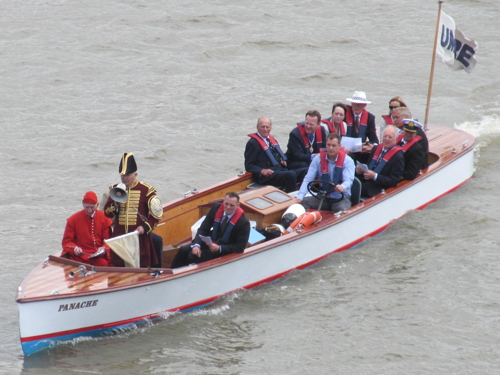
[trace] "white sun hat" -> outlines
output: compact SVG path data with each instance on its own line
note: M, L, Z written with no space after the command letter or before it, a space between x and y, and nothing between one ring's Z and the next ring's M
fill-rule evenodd
M361 91L355 91L352 97L353 98L346 98L346 99L348 102L364 104L371 104L371 102L366 100L366 96L365 92Z

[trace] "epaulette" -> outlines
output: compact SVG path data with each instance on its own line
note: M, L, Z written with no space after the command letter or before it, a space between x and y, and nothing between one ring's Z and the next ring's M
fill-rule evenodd
M146 183L142 182L140 182L140 183L148 188L148 192L147 192L146 196L148 196L156 191L156 189L150 185Z
M109 186L109 190L111 190L111 189L116 187L118 184L119 183Z

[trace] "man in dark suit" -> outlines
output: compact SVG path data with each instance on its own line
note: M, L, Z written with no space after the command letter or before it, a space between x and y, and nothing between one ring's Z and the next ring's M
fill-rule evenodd
M250 224L243 211L239 206L239 194L232 192L228 192L225 197L223 203L215 203L205 218L197 232L197 234L191 244L182 246L173 260L171 268L176 268L188 265L192 263L199 263L217 258L232 253L242 253L247 245L251 229Z
M362 183L362 190L361 195L367 197L371 197L380 193L384 189L397 186L401 179L401 176L404 169L404 154L402 148L396 145L398 131L396 127L389 125L384 130L382 144L373 148L368 161L368 170L363 171L362 166L358 164L356 171Z
M320 125L321 121L321 115L317 110L313 110L306 113L304 122L297 123L297 127L290 132L286 155L287 155L289 162L288 167L293 170L302 171L304 167L306 172L311 162L315 155L319 154L320 149L325 147L326 143L326 133L324 128Z
M262 117L258 119L257 126L257 133L247 135L252 139L247 142L244 155L245 159L245 170L254 174L256 182L260 184L269 185L283 188L287 192L297 191L297 181L301 181L307 172L307 168L297 171L289 170L287 166L287 157L282 151L279 144L271 135L272 123L269 118Z
M393 109L392 115L394 124L402 133L405 122L413 121L417 126L417 130L416 135L420 137L419 143L423 150L424 154L424 158L422 161L421 170L425 169L429 166L428 161L428 157L429 149L428 140L425 133L422 128L422 125L415 120L412 120L412 115L410 111L407 107L400 107Z
M415 122L411 120L404 120L405 122L403 129L405 131L399 135L397 141L398 146L402 147L404 154L404 162L405 160L404 168L401 179L404 180L414 180L419 174L423 164L424 152L419 142L422 138L417 135L417 127Z
M362 151L351 155L354 159L364 163L368 160L368 156L374 146L376 146L379 142L377 135L375 120L375 116L364 108L372 102L367 100L365 92L361 91L355 91L352 97L345 99L352 104L347 107L345 118L346 126L347 124L346 136L356 138L361 138L363 144Z

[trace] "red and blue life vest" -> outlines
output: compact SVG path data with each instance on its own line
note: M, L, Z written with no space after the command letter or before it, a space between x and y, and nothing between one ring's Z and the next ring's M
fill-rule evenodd
M326 124L328 127L330 133L336 133L336 130L334 126L332 120L331 122L331 117L323 120L322 119L322 123ZM345 123L343 122L342 121L339 127L340 129L340 135L344 136L345 135L346 135Z
M338 154L333 176L333 179L330 178L328 167L328 155L326 149L320 149L320 160L321 174L321 178L325 183L323 186L324 191L329 190L328 183L332 183L336 185L343 182L342 177L342 172L346 154L345 148L340 148Z
M394 123L392 117L389 115L382 115L382 117L385 121L386 125L394 125Z
M305 130L305 122L300 122L296 124L298 128L305 148L309 148L311 145L309 140L308 135ZM318 125L315 132L315 139L317 146L318 149L322 148L326 145L323 144L322 127Z
M422 137L420 136L416 136L412 139L413 140L404 144L406 145L400 146L403 150L405 152L412 146L416 143L422 139ZM404 134L403 133L398 136L396 144L399 144L403 138L404 136Z
M228 243L230 235L235 225L244 213L242 208L238 207L235 212L228 224L226 228L224 235L223 233L220 243ZM217 236L220 223L224 215L224 206L225 205L221 204L215 215L211 237L214 242L218 239Z
M377 174L381 172L389 160L398 152L402 150L402 148L398 146L394 146L385 154L383 158L379 162L379 158L382 152L383 148L383 144L379 144L368 166L369 169L372 170Z
M256 140L270 161L273 166L276 166L280 164L279 162L273 154L269 147L265 141L261 136L256 133L248 134L248 136ZM268 137L269 142L273 145L275 149L278 153L282 160L286 161L287 159L286 155L282 151L277 141L270 134Z
M364 108L360 117L360 124L358 137L360 137L364 143L365 142L367 133L368 113ZM353 137L354 133L354 117L351 106L347 106L350 110L347 111L345 121L347 125L347 129L346 134L349 137Z

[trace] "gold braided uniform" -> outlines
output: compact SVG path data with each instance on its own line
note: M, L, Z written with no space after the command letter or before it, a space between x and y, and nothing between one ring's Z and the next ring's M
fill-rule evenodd
M127 187L127 201L118 204L109 197L103 210L107 216L115 219L114 227L112 237L116 237L134 231L141 225L144 229L144 235L139 235L140 255L140 263L141 267L147 267L159 263L149 234L156 226L163 213L161 202L159 198L156 194L156 189L146 183L135 180L131 185ZM116 266L120 266L124 262L112 252L112 263ZM115 185L110 188L117 187Z

